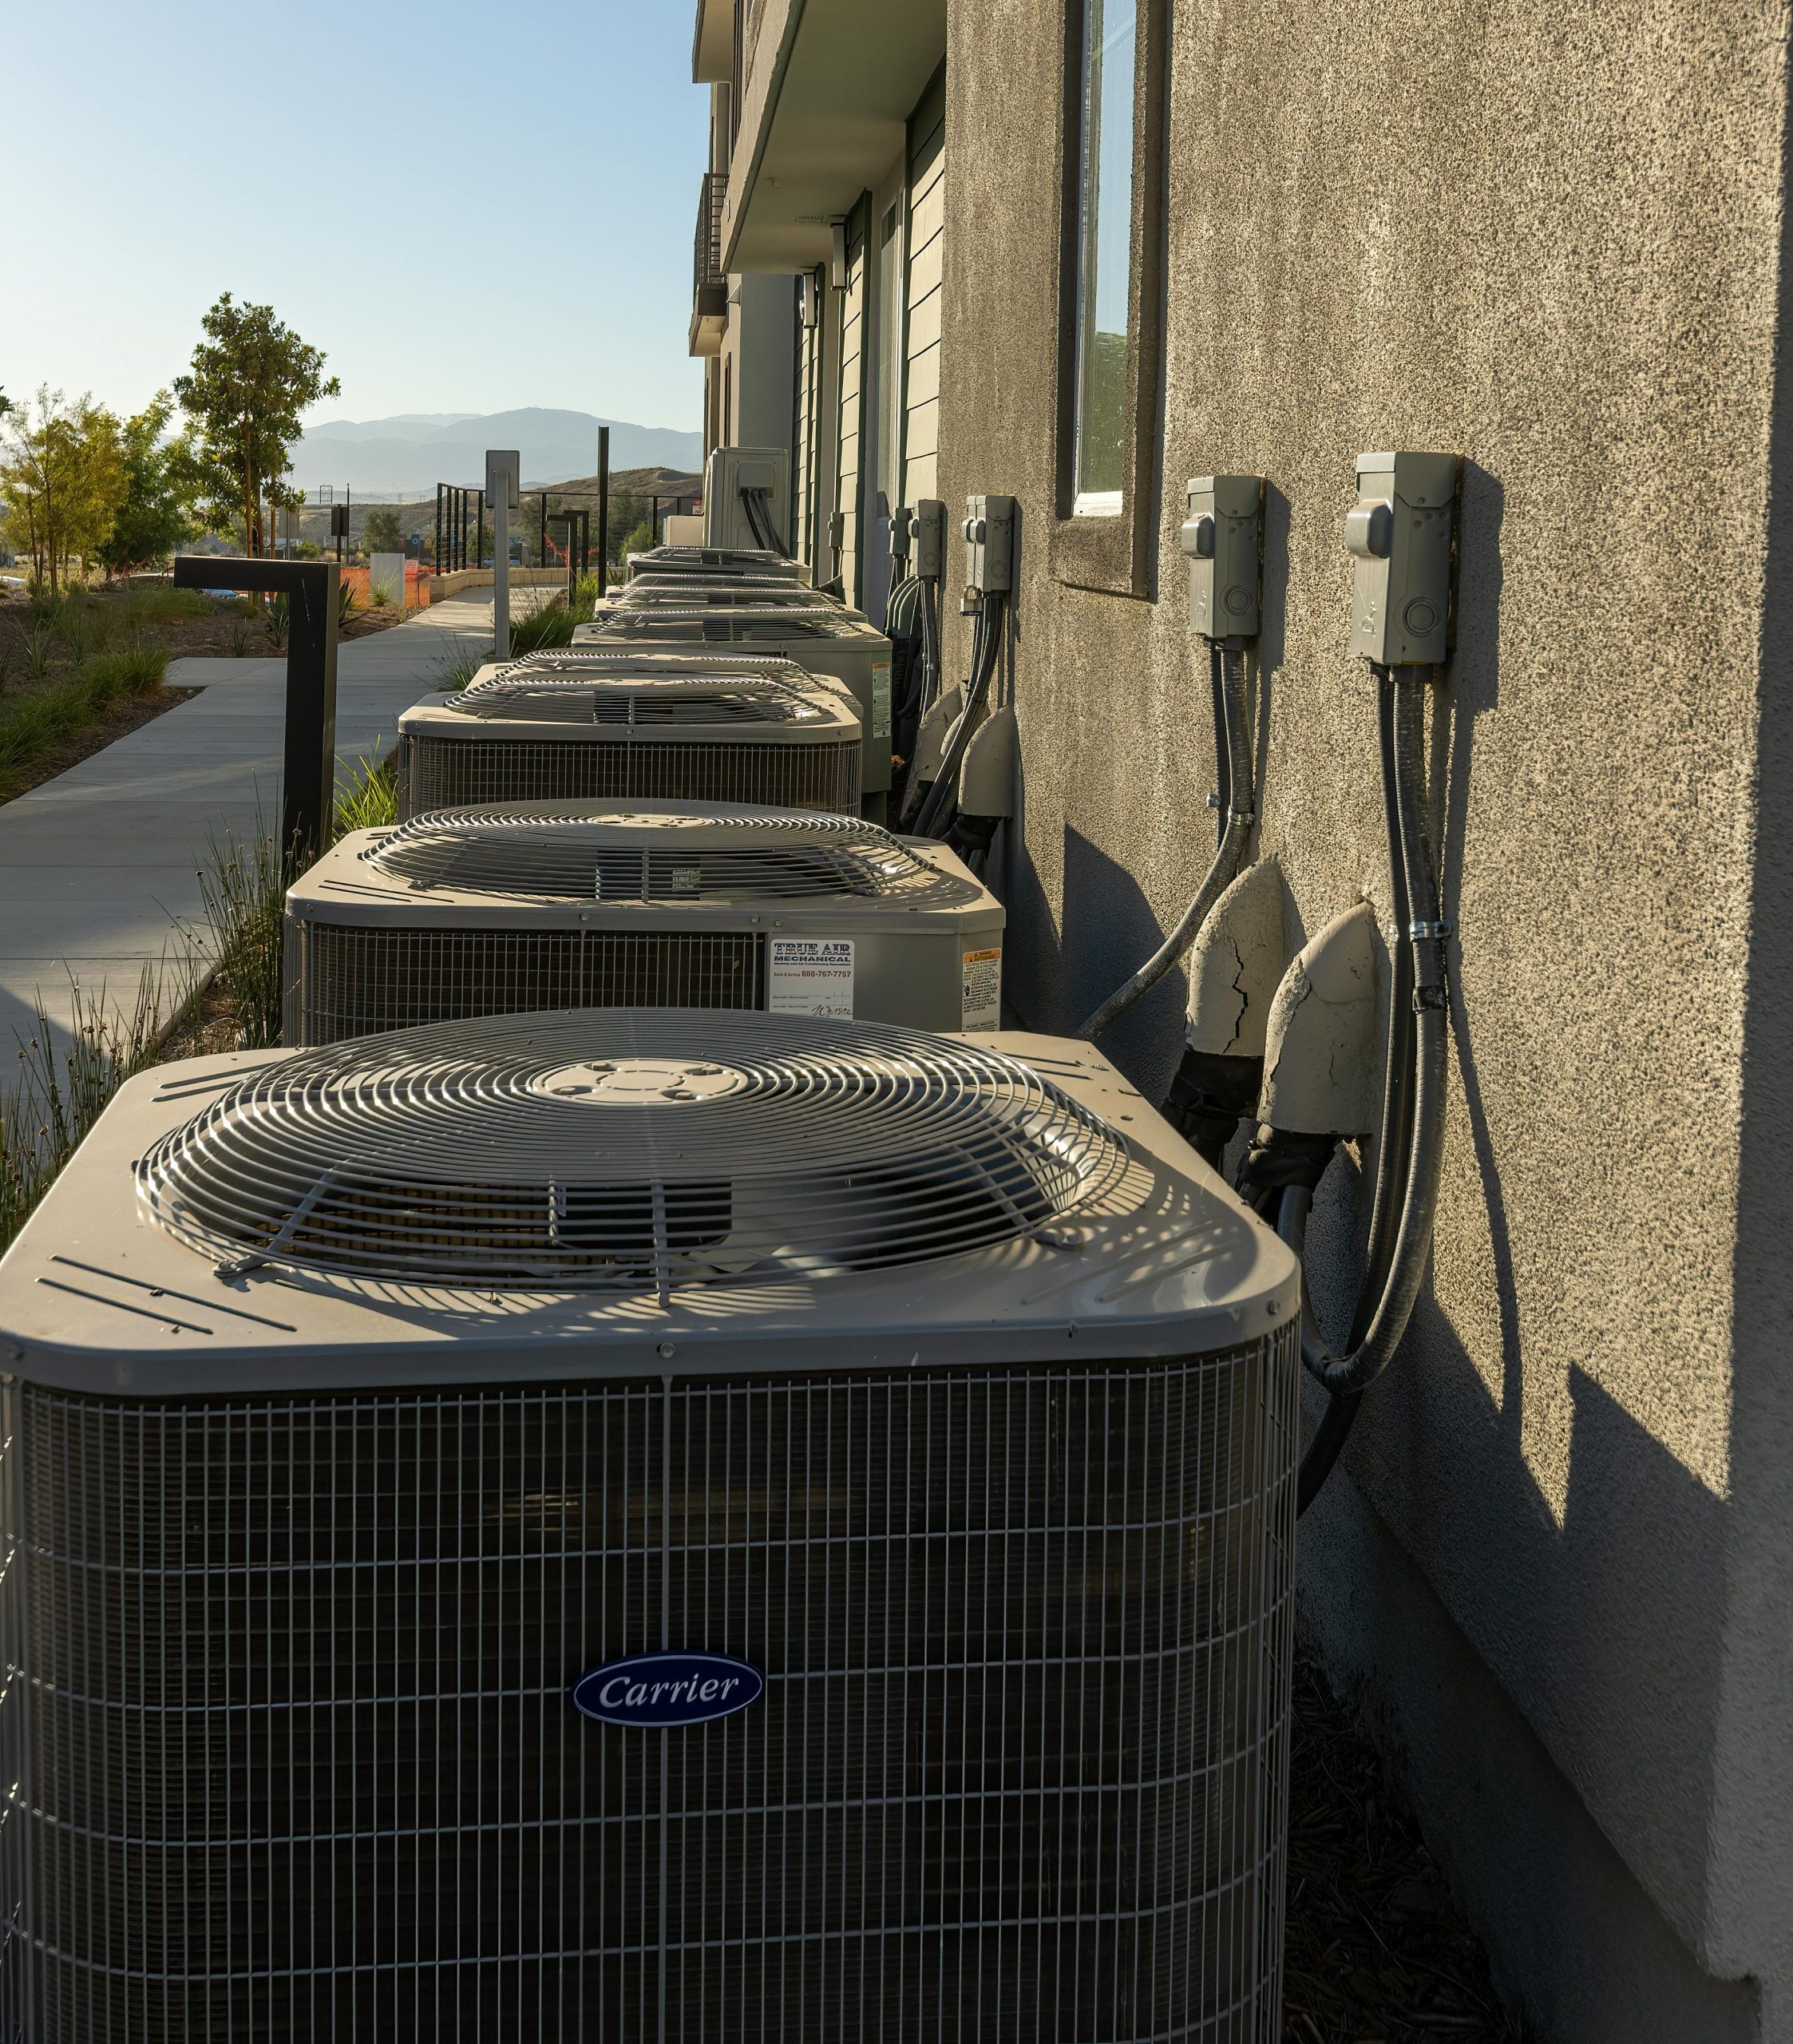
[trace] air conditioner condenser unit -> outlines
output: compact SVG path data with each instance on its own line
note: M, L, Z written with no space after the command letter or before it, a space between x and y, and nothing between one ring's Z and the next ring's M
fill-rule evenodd
M838 815L686 803L615 809L576 802L433 813L392 829L350 833L294 884L285 901L285 1043L298 1048L425 1022L524 1009L635 1005L738 1008L835 1016L947 1031L999 1028L1003 908L947 848Z
M640 608L616 610L574 628L573 646L590 650L661 650L778 657L793 660L810 672L836 677L850 690L858 707L865 738L861 786L867 816L881 823L892 781L893 652L890 640L865 622L861 614L830 607L805 611L705 605L694 608L653 605Z
M726 581L709 581L696 576L660 576L632 581L595 603L590 622L602 623L619 615L650 612L697 613L724 610L775 611L782 615L817 616L866 624L865 614L805 584L762 579L738 578Z
M692 657L654 649L619 657L595 649L537 654L506 665L485 667L460 695L426 699L399 717L399 814L406 818L447 806L598 797L608 800L666 798L772 805L853 815L860 810L862 731L854 699L840 682L773 657Z
M667 545L631 553L625 556L625 565L631 580L665 575L699 575L714 580L734 576L807 583L810 574L806 565L770 550Z
M7 1914L0 1991L28 2044L315 2044L315 2040L825 2038L1261 2044L1277 2035L1292 1613L1298 1301L1294 1261L1089 1045L1032 1036L950 1037L776 1015L630 1010L511 1016L163 1067L127 1084L0 1264L0 1609L10 1678L0 1696Z

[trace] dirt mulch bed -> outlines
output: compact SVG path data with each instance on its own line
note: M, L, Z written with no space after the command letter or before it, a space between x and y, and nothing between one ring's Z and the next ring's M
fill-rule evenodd
M1333 1697L1311 1651L1299 1650L1296 1667L1284 2044L1526 2044L1528 2033L1505 2014L1492 1990L1482 1947L1463 1922L1400 1793L1376 1752L1356 1733L1347 1709Z

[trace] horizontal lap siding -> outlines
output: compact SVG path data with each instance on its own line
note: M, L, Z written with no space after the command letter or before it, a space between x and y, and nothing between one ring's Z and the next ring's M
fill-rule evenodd
M905 298L905 381L902 494L906 504L936 496L944 247L945 156L943 89L932 86L911 124L908 249Z
M862 420L862 365L869 208L863 200L855 210L848 225L846 283L842 306L841 367L839 399L839 442L837 509L842 514L842 538L838 572L849 600L857 600L859 592L859 520L861 430Z

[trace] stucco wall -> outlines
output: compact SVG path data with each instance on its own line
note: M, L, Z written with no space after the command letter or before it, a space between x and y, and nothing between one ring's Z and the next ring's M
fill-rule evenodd
M1355 1477L1673 1932L1715 1975L1793 1979L1793 1766L1787 1666L1793 1490L1793 1373L1784 1361L1787 856L1757 857L1785 815L1791 779L1787 628L1765 603L1780 291L1784 15L1757 0L1672 7L1662 0L1376 0L1295 13L1261 0L1176 6L1170 41L1166 334L1155 601L1081 592L1051 579L1062 50L1037 0L984 0L952 8L941 493L1009 490L1023 503L1015 698L1023 729L1024 831L1009 875L1011 992L1030 1027L1071 1026L1146 953L1189 897L1212 851L1212 744L1175 537L1187 475L1231 469L1270 479L1260 698L1261 849L1280 858L1308 933L1365 893L1387 918L1371 681L1344 652L1349 582L1340 535L1358 450L1405 446L1464 455L1459 641L1431 744L1455 980L1453 1088L1433 1279L1400 1361L1373 1395L1348 1456ZM1175 1062L1181 981L1145 1002L1107 1045L1150 1091ZM1323 1312L1354 1269L1348 1185L1312 1262Z

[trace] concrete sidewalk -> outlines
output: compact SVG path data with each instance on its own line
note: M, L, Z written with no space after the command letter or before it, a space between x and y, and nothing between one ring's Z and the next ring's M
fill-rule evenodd
M0 1087L5 1086L14 1037L27 1032L38 1000L65 1032L71 1011L71 977L85 998L129 1010L146 969L164 977L172 997L204 948L199 869L210 838L252 838L262 822L278 827L284 709L284 658L193 658L171 663L168 684L204 691L0 810ZM491 644L490 593L471 592L373 636L340 646L336 737L341 766L393 743L399 713L433 690L450 661Z

